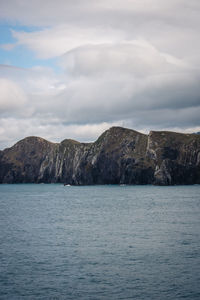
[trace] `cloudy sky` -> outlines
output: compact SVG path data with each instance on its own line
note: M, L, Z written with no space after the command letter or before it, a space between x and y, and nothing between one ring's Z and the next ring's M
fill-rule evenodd
M152 130L173 130L185 132L200 131L200 0L55 0L0 0L0 149L7 147L26 136L35 135L57 142L69 137L82 141L93 141L106 129L114 125L118 125L145 132Z

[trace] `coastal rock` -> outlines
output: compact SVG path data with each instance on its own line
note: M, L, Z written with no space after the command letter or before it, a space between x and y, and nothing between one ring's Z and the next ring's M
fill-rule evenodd
M133 130L120 127L113 127L106 131L93 143L80 143L73 140L67 139L59 143L52 143L41 138L37 137L28 137L20 141L10 148L0 151L0 183L65 183L75 185L106 184L156 184L160 185L191 184L200 183L200 135L196 134L184 134L172 132L158 131L151 131L148 136Z

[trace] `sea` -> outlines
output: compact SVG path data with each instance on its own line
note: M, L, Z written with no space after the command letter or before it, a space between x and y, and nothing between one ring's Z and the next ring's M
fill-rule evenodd
M57 300L68 299L115 300L119 299L152 300L200 299L200 185L186 186L136 186L120 185L84 186L65 186L61 184L0 184L0 299L42 299Z

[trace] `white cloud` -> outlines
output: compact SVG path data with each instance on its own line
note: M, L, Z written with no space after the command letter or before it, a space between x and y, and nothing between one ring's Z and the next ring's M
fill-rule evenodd
M57 136L58 140L70 137L79 139L97 137L97 133L108 127L108 124L119 124L141 130L154 128L172 128L181 126L183 130L197 126L199 122L200 105L199 96L200 92L199 81L200 74L197 70L173 56L162 52L143 40L115 44L89 45L71 50L61 57L61 63L65 73L58 75L54 74L51 69L38 67L28 70L6 66L0 66L0 73L6 75L2 82L9 82L12 78L12 83L18 93L24 96L26 100L17 101L13 88L1 86L0 91L4 96L4 88L7 92L12 91L13 97L2 98L2 102L7 108L7 117L14 120L19 132L18 137L23 131L23 135L39 135L51 140ZM17 104L24 115L19 120L19 115L15 110ZM27 130L20 131L24 125Z
M96 44L107 43L111 41L116 42L120 40L124 35L118 30L99 28L97 29L92 27L90 28L80 28L76 26L71 26L66 24L50 28L49 28L34 32L30 32L18 31L12 30L12 35L17 41L17 45L24 45L36 53L37 57L46 59L61 55L70 50L78 47L84 44Z
M199 39L200 19L200 4L198 0L135 0L105 0L99 1L83 0L69 1L61 0L27 1L8 0L1 3L0 19L27 25L40 26L32 31L27 32L18 30L12 30L13 37L17 40L14 45L1 45L8 50L15 46L22 45L33 51L38 58L43 59L57 57L64 73L56 74L49 68L36 67L32 69L15 68L11 66L0 66L0 76L2 80L0 87L2 115L0 138L4 143L14 141L27 135L39 135L51 140L60 140L69 137L84 140L94 140L101 132L112 124L122 125L146 132L150 129L173 129L192 130L199 127L200 101L200 88L199 84L200 74L200 43ZM11 128L5 132L9 123Z
M64 68L71 74L79 76L82 75L88 75L106 73L116 73L120 74L124 73L129 74L133 74L138 77L143 76L147 76L160 73L177 72L189 67L184 61L165 53L160 52L147 41L139 39L140 40L134 40L127 42L111 43L96 45L88 45L71 50L62 56L60 65Z
M59 120L54 120L54 124L45 123L41 123L41 120L36 118L24 119L18 119L9 117L11 118L0 118L0 150L11 146L18 141L23 138L29 136L41 136L46 139L53 142L60 142L67 138L71 138L79 141L86 142L92 142L96 140L99 135L112 126L117 125L122 125L122 122L112 123L106 123L106 122L98 124L73 125L66 125L59 123Z
M43 67L35 67L30 69L26 69L17 67L14 67L10 65L0 65L0 77L9 80L11 80L17 84L24 90L26 94L40 94L47 93L51 90L52 91L58 89L58 90L63 89L63 87L62 76L55 75L55 74L51 68Z
M23 89L14 82L10 80L4 78L0 78L0 113L3 114L10 112L10 111L13 112L13 111L22 109L26 105L27 99Z
M103 0L99 1L85 0L76 0L75 2L62 0L55 1L51 0L35 1L26 1L8 0L1 3L0 19L19 23L25 25L31 25L36 26L35 31L26 32L13 30L13 35L17 40L16 44L25 46L32 50L39 58L48 58L58 56L74 48L88 44L100 44L134 40L140 38L147 40L162 52L170 53L174 56L193 62L199 59L200 43L198 38L200 23L200 4L198 0L192 0L188 2L187 0L137 0L133 1L125 0ZM4 45L4 47L13 47L13 45Z

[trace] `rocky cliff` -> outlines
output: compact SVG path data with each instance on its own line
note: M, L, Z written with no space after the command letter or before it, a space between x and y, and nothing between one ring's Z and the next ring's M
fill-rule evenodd
M185 184L193 184L200 183L200 135L196 134L183 134L172 132L157 132L153 131L148 135L143 134L136 131L119 127L113 127L101 135L95 143L80 143L76 141L67 139L59 143L52 143L41 138L37 137L28 137L18 142L12 147L0 152L0 183L53 183L58 182L77 185L86 184L157 184L162 185Z

